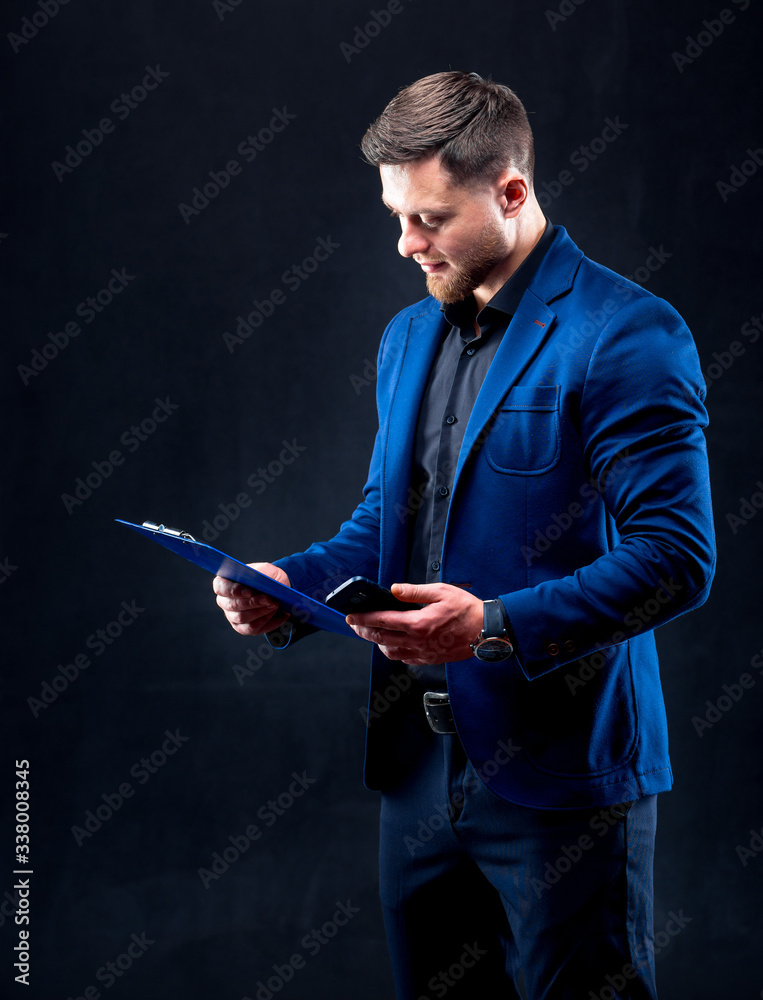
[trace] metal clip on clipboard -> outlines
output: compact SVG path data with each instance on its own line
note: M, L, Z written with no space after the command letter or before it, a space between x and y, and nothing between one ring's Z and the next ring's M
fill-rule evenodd
M196 539L190 533L176 529L151 521L143 521L142 526L151 530L189 541L196 542Z

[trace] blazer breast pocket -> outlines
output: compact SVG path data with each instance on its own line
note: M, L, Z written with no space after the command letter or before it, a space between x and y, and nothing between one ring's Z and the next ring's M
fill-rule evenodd
M559 412L560 386L516 386L510 389L497 411L490 431L486 440L486 457L491 467L496 471L507 474L535 475L547 472L558 463L561 453L561 441Z

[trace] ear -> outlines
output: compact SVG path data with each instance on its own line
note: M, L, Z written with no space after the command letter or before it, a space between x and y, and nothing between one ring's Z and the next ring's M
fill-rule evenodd
M529 186L527 180L521 175L514 172L502 178L501 189L501 195L504 206L504 218L516 218L527 200L529 193Z

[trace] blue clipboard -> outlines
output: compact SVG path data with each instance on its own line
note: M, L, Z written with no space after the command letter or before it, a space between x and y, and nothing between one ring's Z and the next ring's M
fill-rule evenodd
M274 598L281 609L301 621L323 630L350 637L359 638L345 620L345 616L324 604L259 572L205 543L198 541L189 533L148 521L140 525L119 519L114 519L119 523L156 542L213 574L239 582Z

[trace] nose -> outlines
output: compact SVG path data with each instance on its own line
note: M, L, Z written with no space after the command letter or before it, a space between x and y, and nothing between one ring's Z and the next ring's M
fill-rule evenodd
M398 251L401 256L408 258L418 253L422 254L426 252L430 246L430 242L423 232L419 229L410 221L405 219L401 219L401 227L402 231L398 243Z

